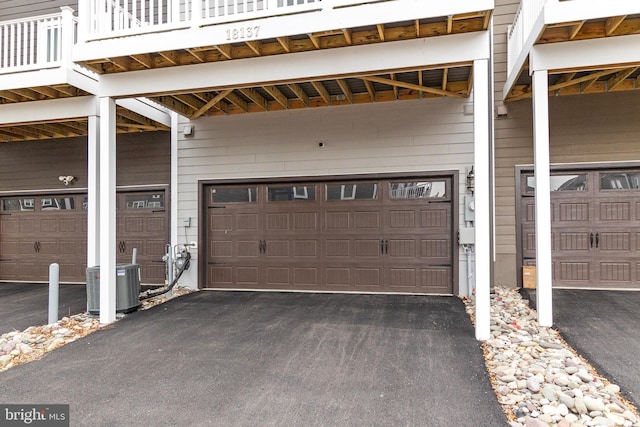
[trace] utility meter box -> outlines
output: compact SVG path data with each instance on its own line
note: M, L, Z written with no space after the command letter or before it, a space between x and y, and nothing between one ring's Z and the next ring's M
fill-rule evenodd
M129 313L137 310L140 304L139 298L140 290L140 266L137 264L116 264L116 312L121 313ZM86 271L87 283L87 310L92 314L99 314L100 306L100 266L88 267Z

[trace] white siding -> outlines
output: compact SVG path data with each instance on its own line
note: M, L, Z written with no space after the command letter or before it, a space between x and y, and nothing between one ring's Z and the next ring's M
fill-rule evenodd
M179 199L178 218L192 217L192 227L187 229L187 241L197 241L198 180L211 179L282 177L453 170L459 171L459 201L463 202L465 168L473 163L473 116L464 116L463 107L470 100L444 99L432 99L352 106L209 118L203 118L193 122L195 127L194 136L186 138L179 131L178 181ZM460 255L460 293L466 292L466 268ZM183 283L193 286L197 284L196 267L187 272ZM185 238L185 230L178 220L180 242ZM325 142L325 149L318 148L318 142ZM464 219L460 216L459 224L464 226Z
M78 7L78 0L0 0L0 21L10 20L31 17L60 12L60 7L64 6L68 6L77 11Z

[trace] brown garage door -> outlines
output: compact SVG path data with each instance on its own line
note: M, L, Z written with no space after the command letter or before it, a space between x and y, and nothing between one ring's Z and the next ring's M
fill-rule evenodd
M87 235L86 194L67 194L63 195L8 197L0 199L0 281L47 281L49 266L53 262L60 264L60 281L85 283ZM164 282L164 265L161 260L164 253L164 245L168 241L167 214L164 205L164 190L157 192L118 193L117 238L118 262L130 263L133 247L137 248L143 283L160 284Z
M450 177L431 177L419 180L375 180L243 185L212 185L206 187L208 218L206 232L206 287L213 288L375 292L453 293L452 258L452 206Z
M640 231L640 175L640 171L626 170L581 170L577 171L553 171L551 180L553 285L560 287L608 288L634 288L640 286ZM535 182L530 172L521 176L521 211L522 261L524 265L535 265L535 207L533 195Z

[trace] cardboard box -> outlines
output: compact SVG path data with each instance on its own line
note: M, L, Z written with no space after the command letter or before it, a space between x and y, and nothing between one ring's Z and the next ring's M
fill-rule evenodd
M523 266L522 269L523 287L527 289L536 289L536 266Z

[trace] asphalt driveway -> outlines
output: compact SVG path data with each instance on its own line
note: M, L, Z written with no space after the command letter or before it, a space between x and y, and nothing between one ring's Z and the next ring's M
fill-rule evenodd
M48 302L49 284L15 283L0 283L0 335L15 330L23 330L30 326L48 324ZM58 311L59 318L87 311L86 285L60 285Z
M640 403L640 313L640 292L630 291L587 290L553 289L553 309L554 325L569 344L595 367L600 374L621 387L624 395L638 407ZM530 299L532 307L535 307L535 291L526 290L522 292Z
M0 395L5 403L70 403L71 425L119 426L138 425L177 426L182 425L259 426L387 426L406 425L427 426L508 425L493 393L484 365L484 358L460 299L453 297L236 292L202 292L181 297L147 311L134 313L106 328L48 354L43 360L21 365L0 374Z

